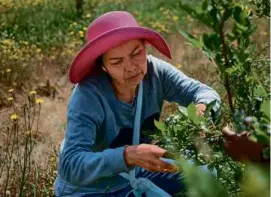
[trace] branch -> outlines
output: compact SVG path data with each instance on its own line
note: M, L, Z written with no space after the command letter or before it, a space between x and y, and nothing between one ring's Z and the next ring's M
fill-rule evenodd
M227 47L225 41L225 37L223 29L224 27L224 16L226 12L227 11L225 11L222 18L220 25L220 30L219 35L221 40L222 46L222 55L224 59L225 63L224 65L225 69L229 67L229 64L227 52ZM227 74L224 70L225 80L225 85L227 93L229 105L232 112L234 111L232 98L232 94L230 86L230 82L228 72Z

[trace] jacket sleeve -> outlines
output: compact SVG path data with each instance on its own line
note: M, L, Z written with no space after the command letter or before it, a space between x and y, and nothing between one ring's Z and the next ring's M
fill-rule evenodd
M125 147L121 147L113 149L106 149L101 152L93 152L93 148L95 144L96 136L96 132L98 132L104 120L104 110L99 97L94 87L88 87L85 85L77 85L74 90L69 102L67 116L67 125L65 138L60 155L59 166L59 172L61 177L65 180L77 186L86 186L102 178L113 176L121 172L127 172L129 171L125 163L123 153Z
M164 99L168 101L173 101L183 106L187 106L191 103L199 104L200 103L208 104L213 101L217 101L213 109L217 113L219 113L220 104L221 104L220 98L216 91L208 86L198 81L187 76L179 70L170 64L162 60L155 59L159 75L162 85Z

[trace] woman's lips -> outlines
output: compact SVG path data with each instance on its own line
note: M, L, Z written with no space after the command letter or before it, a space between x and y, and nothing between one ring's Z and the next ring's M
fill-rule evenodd
M130 79L134 78L140 75L140 73L139 73L135 75L132 75L134 76L127 78Z

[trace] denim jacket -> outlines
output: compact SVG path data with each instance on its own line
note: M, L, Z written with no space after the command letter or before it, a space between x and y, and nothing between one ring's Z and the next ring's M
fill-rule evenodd
M67 119L67 126L64 140L63 140L59 158L58 174L54 184L56 196L81 196L85 194L103 193L109 191L115 191L127 186L129 182L118 174L130 170L126 165L124 159L124 146L132 144L132 132L135 109L135 102L131 103L126 103L121 101L116 98L110 84L110 79L106 73L102 71L100 73L77 84L74 89L70 98L68 106ZM153 56L149 55L147 62L147 73L144 77L143 84L144 82L141 126L141 130L149 130L155 133L154 119L158 120L160 116L164 100L176 102L182 106L187 106L192 102L196 104L201 103L207 104L215 100L218 101L214 107L214 111L218 111L220 104L220 99L218 94L211 88L187 76L170 64ZM148 137L141 133L140 143L150 143Z

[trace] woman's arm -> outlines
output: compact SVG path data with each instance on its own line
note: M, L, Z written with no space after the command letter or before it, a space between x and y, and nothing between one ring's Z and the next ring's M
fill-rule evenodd
M159 78L161 78L164 97L165 100L169 101L173 101L178 103L183 106L187 106L191 103L200 104L200 103L204 104L208 104L215 100L217 102L213 109L217 112L219 110L221 101L219 96L215 90L204 84L194 79L190 78L184 74L179 70L170 64L162 60L152 57L152 59L157 66L157 69L159 74Z
M60 155L59 172L62 178L77 186L86 186L101 178L113 176L121 172L127 172L128 170L124 160L124 147L120 147L115 149L107 149L101 152L93 152L93 148L95 144L96 136L96 132L98 132L104 120L104 111L101 102L97 93L95 87L89 87L85 85L78 85L75 89L71 97L69 104L67 118L67 126L65 140L62 151Z

